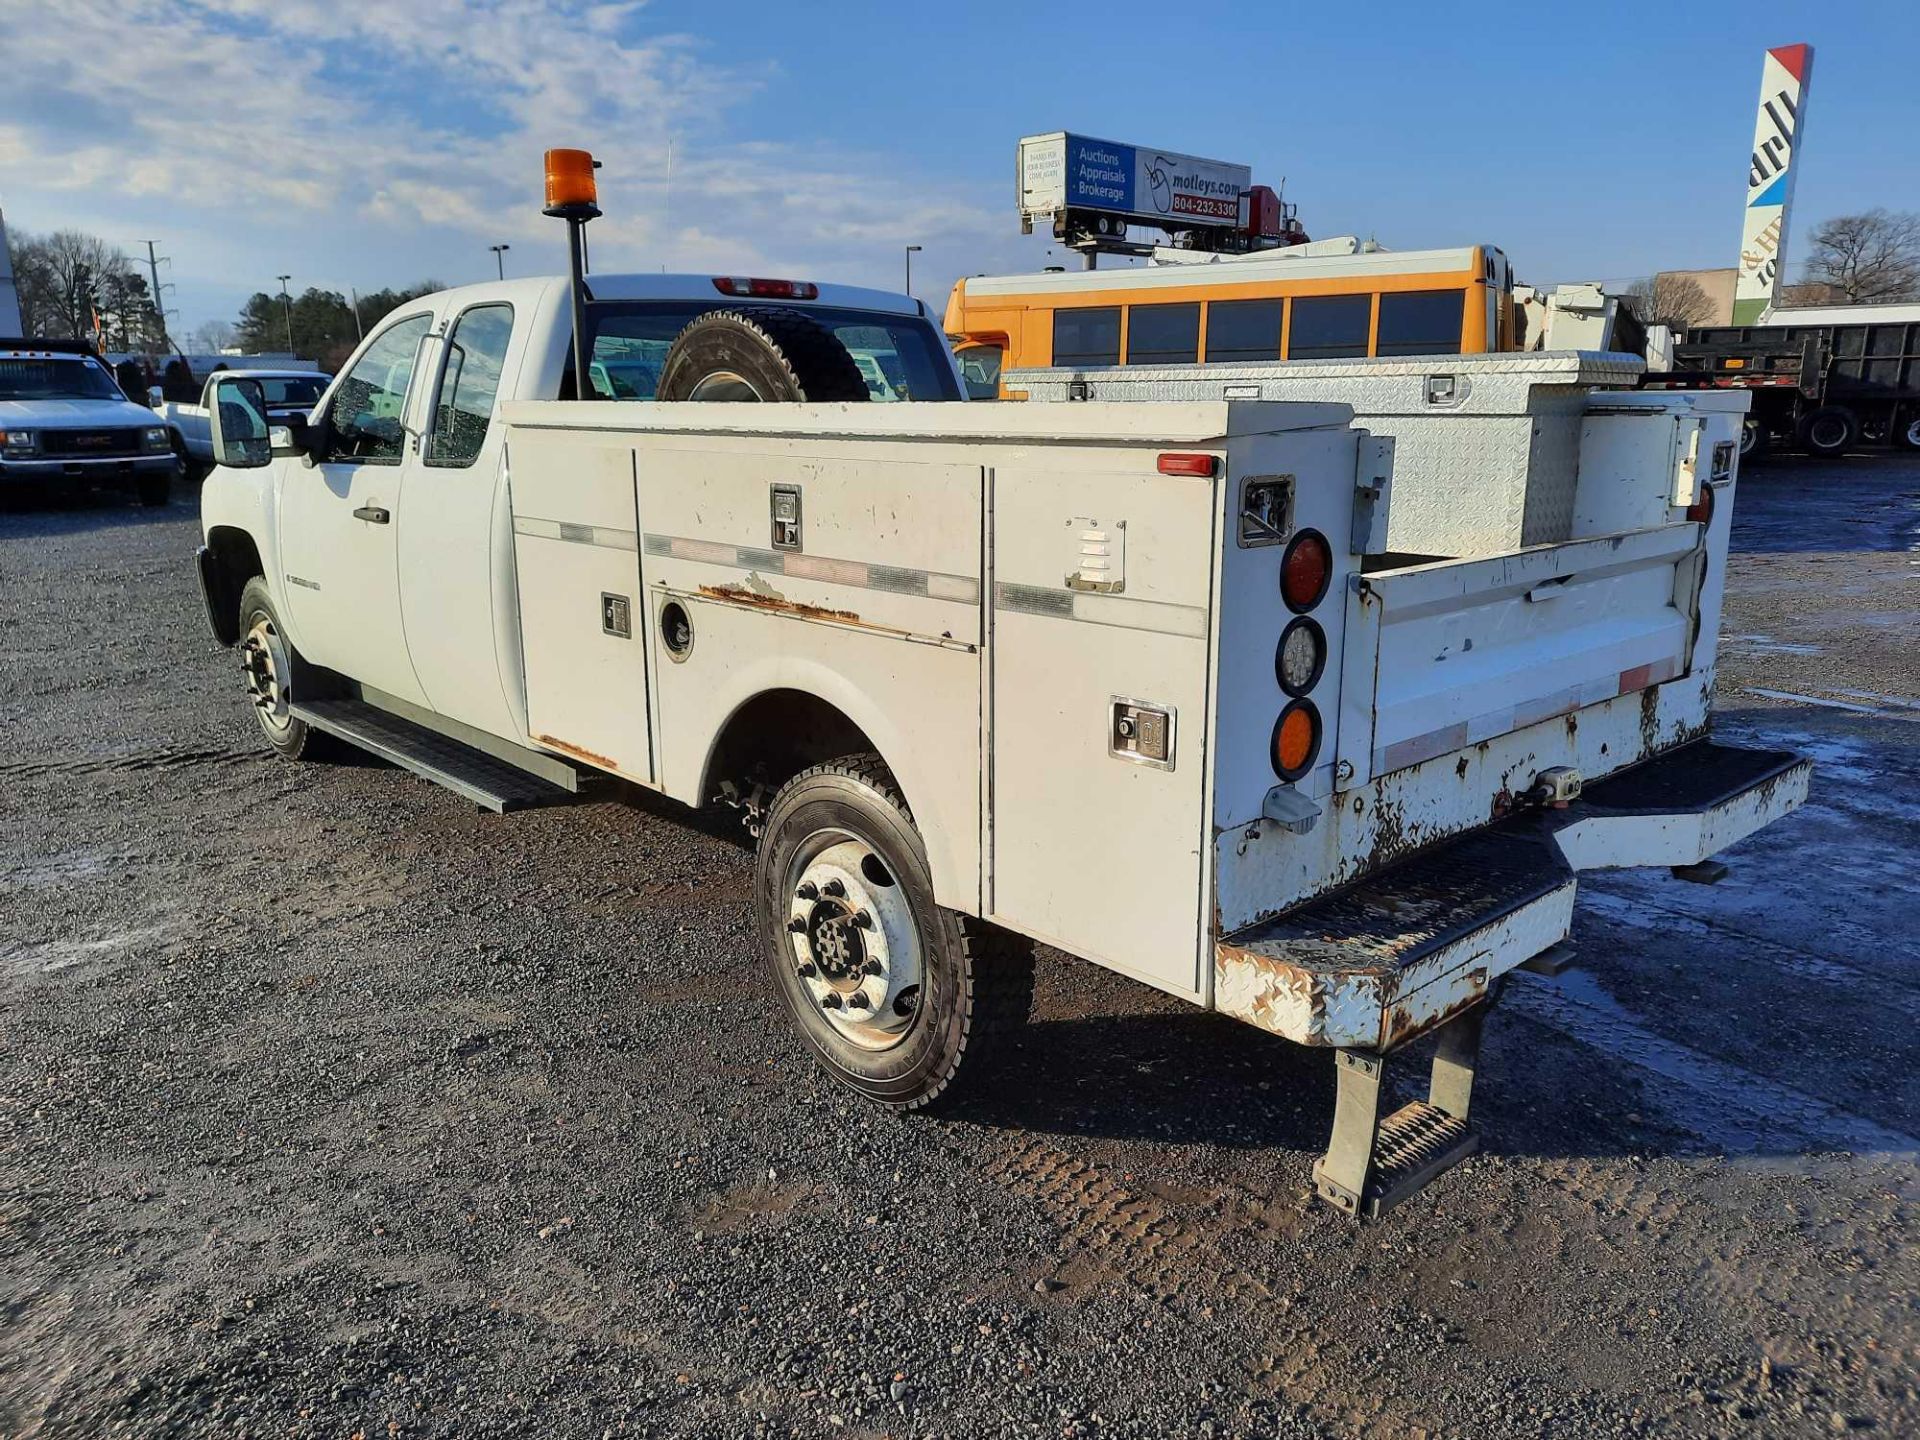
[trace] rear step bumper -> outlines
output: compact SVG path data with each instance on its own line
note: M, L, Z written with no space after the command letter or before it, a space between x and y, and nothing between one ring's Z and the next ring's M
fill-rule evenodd
M1562 942L1569 932L1578 870L1648 865L1692 866L1797 808L1806 798L1812 762L1791 752L1748 750L1700 740L1597 783L1564 809L1531 812L1428 850L1328 897L1224 937L1215 946L1215 1008L1291 1040L1341 1050L1334 1142L1314 1171L1321 1194L1353 1214L1375 1216L1478 1147L1465 1121L1481 1024L1502 976ZM1377 1108L1386 1057L1410 1041L1439 1030L1431 1096L1381 1120Z

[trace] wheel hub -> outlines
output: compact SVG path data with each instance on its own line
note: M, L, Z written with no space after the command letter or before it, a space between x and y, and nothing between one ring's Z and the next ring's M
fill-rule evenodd
M869 1051L889 1048L903 1039L917 1013L923 967L921 943L913 915L899 884L874 851L863 842L841 835L822 835L817 846L803 847L791 884L787 937L794 971L813 1006L839 1037Z
M292 720L287 680L290 666L284 642L269 617L257 617L240 646L240 662L247 691L262 725L276 734L285 730Z

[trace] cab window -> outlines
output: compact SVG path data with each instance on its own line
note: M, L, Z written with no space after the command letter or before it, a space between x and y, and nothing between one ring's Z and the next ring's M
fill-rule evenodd
M1128 317L1127 364L1134 365L1191 363L1198 359L1199 307L1198 302L1182 304L1139 305L1130 307Z
M1372 295L1295 297L1289 339L1288 359L1346 358L1367 356L1372 303Z
M329 459L374 464L399 464L406 440L402 423L408 387L419 348L431 325L432 314L419 314L397 321L374 339L336 389L328 414L330 430Z
M1375 354L1379 356L1394 356L1460 353L1463 317L1463 293L1459 289L1381 294Z
M1053 364L1060 366L1109 366L1118 364L1120 352L1120 311L1118 307L1058 309L1054 311Z
M472 307L461 314L449 336L425 464L446 467L465 467L475 462L486 438L513 325L513 308L505 303Z
M993 400L999 398L999 382L1005 352L1000 347L981 345L961 349L955 353L969 399L978 400Z

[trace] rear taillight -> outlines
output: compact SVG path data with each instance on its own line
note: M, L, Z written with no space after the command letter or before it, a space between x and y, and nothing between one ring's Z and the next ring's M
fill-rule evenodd
M712 283L721 293L739 297L811 300L818 297L818 286L814 283L754 277L721 276L713 278Z
M1297 698L1284 708L1274 726L1271 742L1271 760L1275 774L1283 782L1296 782L1309 771L1320 747L1321 721L1317 708L1309 701Z
M1324 631L1317 622L1307 616L1296 616L1283 632L1276 651L1276 677L1285 694L1295 697L1304 696L1319 680L1324 670L1327 650Z
M1701 487L1698 497L1685 511L1687 520L1706 526L1711 524L1715 506L1715 489L1711 484Z
M1298 533L1288 545L1281 563L1280 587L1284 601L1294 613L1302 613L1313 608L1324 598L1330 583L1332 571L1332 555L1329 543L1320 532L1309 529Z
M1211 477L1216 473L1217 457L1208 454L1192 453L1163 453L1158 456L1157 465L1159 473L1170 476Z

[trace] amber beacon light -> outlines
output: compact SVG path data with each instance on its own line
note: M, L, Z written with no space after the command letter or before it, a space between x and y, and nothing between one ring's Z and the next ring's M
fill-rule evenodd
M591 209L597 216L597 183L595 174L598 164L587 150L555 147L544 152L546 214L564 214L568 211Z

